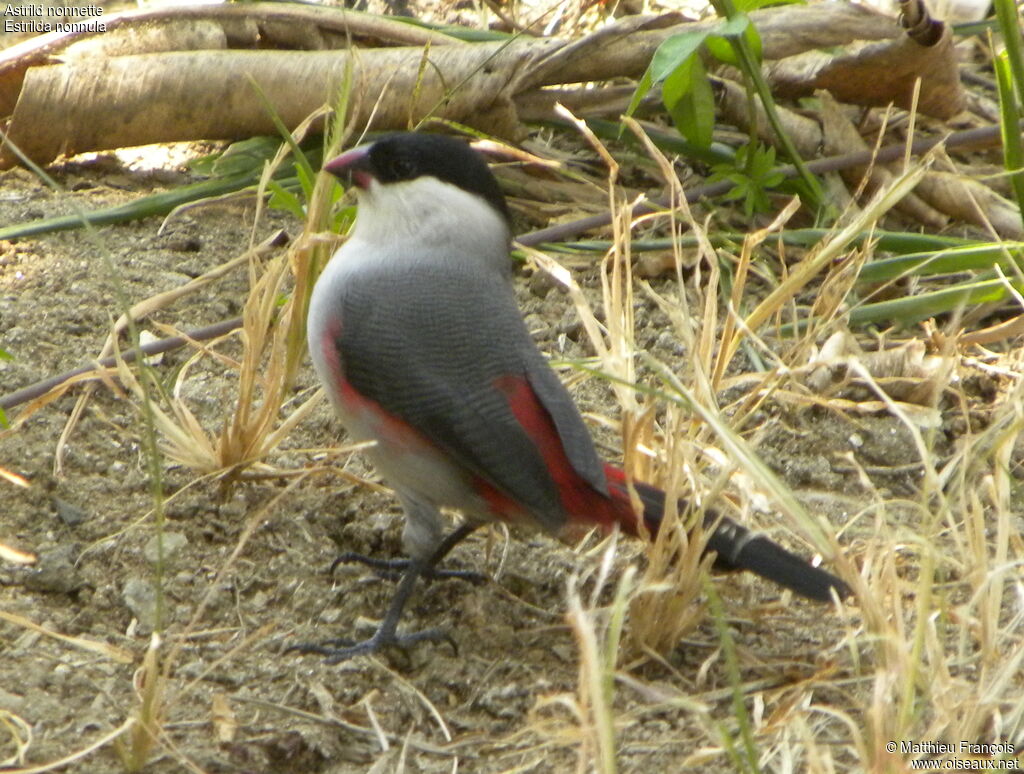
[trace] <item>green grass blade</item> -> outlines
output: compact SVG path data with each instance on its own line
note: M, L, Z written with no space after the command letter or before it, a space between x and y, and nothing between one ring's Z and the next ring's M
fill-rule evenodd
M876 250L902 255L908 253L924 253L961 248L980 247L975 240L952 237L902 232L873 231L860 233L851 244L859 246L868 240L873 240ZM788 230L774 237L771 242L779 241L788 246L811 247L831 232L825 229L807 228ZM578 240L569 242L545 243L542 248L547 251L573 253L606 252L613 244L607 240ZM636 252L670 250L673 246L673 238L636 239L631 242L631 251ZM724 231L708 234L712 245L717 247L742 244L745 233ZM697 238L690 236L683 236L678 239L680 247L689 248L697 246ZM1016 249L1020 243L1008 243L1009 249ZM990 261L985 267L992 266Z
M1000 124L1002 140L1004 163L1022 218L1024 218L1024 143L1019 129L1021 116L1020 103L1014 91L1014 76L1008 50L994 58L993 65L997 81L1001 119Z
M1024 104L1024 41L1019 20L1019 12L1013 0L994 0L994 9L1006 51L1006 56L1016 94L1016 99L1019 104Z
M991 269L995 265L1005 266L1016 265L1020 267L1024 258L1024 242L986 243L935 251L921 252L872 261L861 268L858 281L872 283L887 281L905 276L930 276Z
M249 81L251 86L284 142L289 146L296 167L296 171L306 199L311 195L313 181L318 173L313 168L310 161L284 123L276 109L258 83L250 77Z
M157 215L165 215L181 205L254 187L259 174L246 173L241 175L182 186L173 190L143 197L128 203L100 209L88 213L47 218L16 225L0 228L0 239L8 240L79 228L85 225L98 226L124 222ZM285 189L299 185L296 177L290 177L278 181Z
M983 279L917 295L863 305L850 311L849 316L850 325L854 327L873 323L896 321L906 326L934 316L954 311L963 306L997 302L1006 298L1010 292L1008 284L1020 292L1024 287L1024 280Z

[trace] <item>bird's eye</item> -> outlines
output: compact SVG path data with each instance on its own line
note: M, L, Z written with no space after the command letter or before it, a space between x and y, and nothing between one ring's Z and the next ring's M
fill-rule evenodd
M410 179L416 176L416 167L413 161L407 158L399 156L392 159L391 164L391 174L393 179L400 180Z

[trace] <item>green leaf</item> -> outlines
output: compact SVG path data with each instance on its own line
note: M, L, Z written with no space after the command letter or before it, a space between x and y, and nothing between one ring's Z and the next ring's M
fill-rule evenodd
M708 51L721 62L737 67L742 66L735 48L738 39L742 36L755 61L760 63L762 59L762 44L760 36L755 27L747 16L740 13L715 31L719 34L709 35L706 42Z
M694 62L700 60L694 57L681 64L677 69L666 78L662 86L662 101L671 114L676 105L680 103L692 89L694 78Z
M289 213L300 219L305 219L306 214L304 206L299 198L276 181L270 179L266 185L271 194L268 201L268 206L273 209L281 210Z
M734 183L734 187L729 191L721 196L722 200L727 201L735 201L747 198L750 185L749 178L739 175L731 175L726 178Z
M639 106L642 100L649 92L653 85L650 66L641 78L641 79L626 111L626 116L632 116L637 107ZM621 134L622 128L619 129Z
M332 231L335 233L346 233L348 224L355 220L356 210L355 205L349 205L342 208L335 213L332 218ZM340 191L340 185L335 187Z
M734 50L733 45L726 37L718 35L710 35L706 42L708 51L718 60L723 63L736 67L740 67L740 61Z
M264 162L273 158L281 144L279 139L272 136L258 136L234 143L227 148L219 157L214 159L211 169L211 175L222 177L245 173L257 172L262 169Z
M696 53L709 35L709 31L693 31L668 37L656 50L649 69L651 73L653 83L658 83L664 80Z
M763 61L763 45L761 37L756 27L752 23L748 25L743 34L753 56L755 61L759 64Z
M685 76L690 87L671 103L669 94L676 95L676 89L668 90L669 80L666 80L663 92L663 98L675 125L682 135L693 144L705 149L710 147L713 137L715 110L714 95L701 58L694 56Z
M643 99L654 85L663 83L663 101L679 132L688 140L704 149L711 146L714 100L703 64L700 60L699 50L712 32L727 28L729 23L720 23L712 30L692 31L669 37L658 47L649 66L642 76L625 115L632 115ZM748 22L745 18L735 29L739 30Z
M775 165L776 153L774 147L767 147L760 145L751 145L751 151L748 163L749 173L752 179L762 180L771 172Z
M784 175L776 168L775 148L765 147L755 142L749 142L736 150L734 161L715 165L708 182L722 180L731 182L734 186L721 197L724 201L734 201L743 200L745 214L749 216L756 212L764 212L770 208L770 201L767 192L785 181Z
M744 13L738 13L727 19L724 23L720 25L716 31L717 34L723 37L735 37L744 33L751 25L750 19Z

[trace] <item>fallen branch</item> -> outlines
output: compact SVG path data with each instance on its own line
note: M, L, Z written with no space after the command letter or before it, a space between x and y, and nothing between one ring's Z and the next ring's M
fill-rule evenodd
M67 32L50 32L14 45L0 53L0 115L10 115L21 91L25 74L30 68L50 64L55 57L64 58L118 56L175 51L266 47L316 50L345 47L351 41L411 46L436 45L457 41L444 34L385 17L343 9L272 2L239 4L182 6L164 6L104 15L94 20L96 29Z
M663 17L630 17L576 41L522 37L482 43L316 51L193 50L129 56L83 56L51 65L29 67L25 73L6 135L32 159L45 164L60 154L181 140L230 139L277 133L269 115L249 84L256 82L289 129L332 100L350 67L353 74L351 120L378 129L403 129L436 118L466 123L500 136L513 137L520 135L519 102L525 99L534 111L538 92L548 86L640 76L658 47L669 36L716 25L718 20L679 24L676 14ZM762 39L765 59L779 59L818 49L870 42L851 63L859 66L880 59L902 75L881 91L876 82L842 77L842 68L817 62L797 77L787 70L787 90L804 94L831 83L838 99L856 103L909 105L916 77L922 79L920 107L944 118L960 109L959 83L949 45L924 47L909 38L897 21L853 5L821 4L767 9L751 14ZM0 164L14 164L13 157L2 155ZM0 58L0 77L6 64Z

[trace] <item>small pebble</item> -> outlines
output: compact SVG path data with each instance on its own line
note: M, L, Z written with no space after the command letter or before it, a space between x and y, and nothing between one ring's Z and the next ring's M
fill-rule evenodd
M183 534L175 532L164 532L162 536L163 552L163 558L165 566L175 562L183 548L189 543L187 537ZM152 565L156 565L160 558L160 547L161 539L160 535L154 535L145 545L143 551L146 560Z
M124 602L138 621L138 633L143 634L149 634L155 628L157 609L157 591L154 585L147 580L140 578L131 578L126 582L122 594Z

